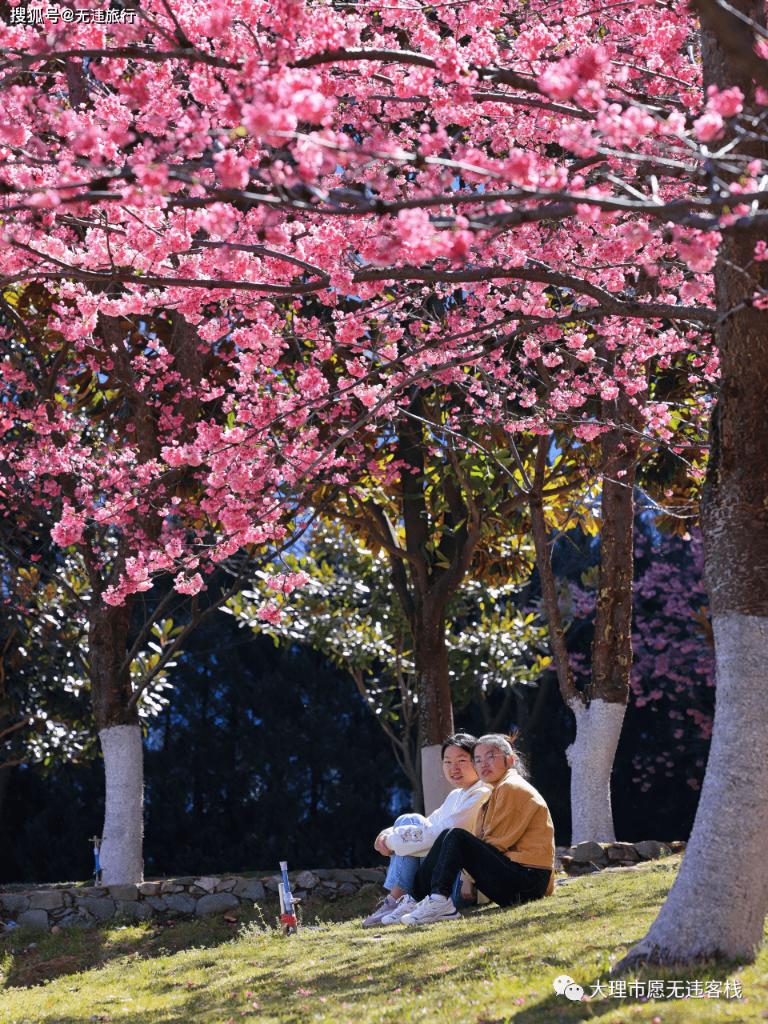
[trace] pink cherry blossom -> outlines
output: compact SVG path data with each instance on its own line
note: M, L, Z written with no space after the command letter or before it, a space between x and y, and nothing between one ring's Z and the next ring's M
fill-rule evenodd
M736 86L722 90L711 84L707 89L707 100L706 105L707 111L716 113L723 118L731 117L742 112L744 96L740 88Z
M724 123L722 115L718 112L714 111L710 111L697 118L694 122L694 128L697 139L702 142L707 142L716 140L722 138L724 131Z

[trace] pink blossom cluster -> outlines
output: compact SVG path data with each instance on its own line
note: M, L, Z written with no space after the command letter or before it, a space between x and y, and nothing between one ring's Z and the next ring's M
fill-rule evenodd
M720 232L673 219L682 203L707 199L703 178L665 171L708 156L699 119L739 119L745 99L736 88L702 90L700 68L687 51L693 16L682 6L630 2L619 11L598 12L588 0L521 6L508 0L430 8L417 4L343 11L303 1L148 0L136 24L0 25L0 39L11 63L0 135L1 272L12 312L0 321L3 366L0 441L7 479L0 510L9 516L30 503L50 524L55 543L87 553L106 581L105 600L123 601L168 573L182 595L200 592L212 567L243 549L275 547L287 536L296 517L340 488L394 486L400 474L393 429L417 390L446 395L442 426L459 433L493 423L509 434L566 429L588 454L626 397L639 412L648 447L674 444L684 421L654 393L653 376L660 369L689 386L692 399L685 430L702 430L718 366L709 327ZM749 194L765 171L757 160L732 187ZM45 358L33 358L25 342L26 328L45 334ZM726 215L743 217L746 201Z

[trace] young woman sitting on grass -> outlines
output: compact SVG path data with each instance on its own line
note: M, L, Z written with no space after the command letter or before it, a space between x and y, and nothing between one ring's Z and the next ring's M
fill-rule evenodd
M442 745L442 768L446 779L455 787L440 806L427 817L417 814L405 814L397 818L393 826L383 830L377 837L374 846L377 851L390 859L384 887L389 893L362 923L364 928L398 923L402 915L417 906L412 891L415 876L424 856L429 852L436 838L448 829L457 827L473 830L480 807L490 794L490 787L480 781L472 759L476 741L472 735L460 733L447 738ZM457 870L454 876L457 900L460 883Z
M413 894L420 902L399 919L406 925L420 925L458 917L454 884L458 872L462 871L471 877L478 891L502 907L541 898L554 892L554 829L546 802L528 781L518 753L514 750L512 737L493 734L479 737L473 759L481 781L492 787L491 795L481 811L476 834L464 827L452 827L441 833L420 865L413 883ZM469 895L465 888L461 893L465 898Z

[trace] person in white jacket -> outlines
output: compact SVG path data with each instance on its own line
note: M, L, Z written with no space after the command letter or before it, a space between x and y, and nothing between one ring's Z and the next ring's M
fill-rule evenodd
M362 923L365 928L394 924L417 905L412 895L413 883L422 858L429 852L438 836L447 829L459 827L472 832L481 807L491 794L491 788L480 780L474 766L473 757L476 738L468 734L460 733L447 738L442 745L442 766L445 777L455 787L440 806L427 817L416 813L401 815L392 826L379 833L374 844L376 851L391 859L383 886L388 892L373 912Z

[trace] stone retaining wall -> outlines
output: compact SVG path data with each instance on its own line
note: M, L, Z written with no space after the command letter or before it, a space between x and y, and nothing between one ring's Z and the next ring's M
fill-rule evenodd
M87 927L115 918L141 920L153 917L200 916L236 910L242 906L252 910L254 902L261 899L277 898L279 875L249 877L228 875L188 877L146 881L136 885L102 886L62 885L24 890L20 888L0 890L0 932L22 927L39 930L54 930L71 927ZM290 872L289 877L294 895L305 899L310 895L328 900L354 894L367 884L383 882L385 868L363 868L359 869L321 869Z
M88 927L113 918L140 920L156 917L200 916L253 907L255 901L276 897L280 875L250 877L230 875L187 877L146 881L137 885L103 886L61 885L24 890L18 887L0 889L0 932L22 927L55 931L70 927ZM649 840L633 844L627 843L600 844L588 841L569 848L557 847L556 869L574 877L613 867L626 867L681 851L686 846L683 842L665 843ZM291 872L289 876L294 895L303 899L312 896L327 900L355 894L365 885L383 883L385 867L355 869L319 869Z
M679 841L668 843L652 840L647 840L636 843L617 842L613 843L584 842L571 847L556 847L556 868L570 875L575 876L593 873L607 868L628 867L683 851L686 846L685 842Z

